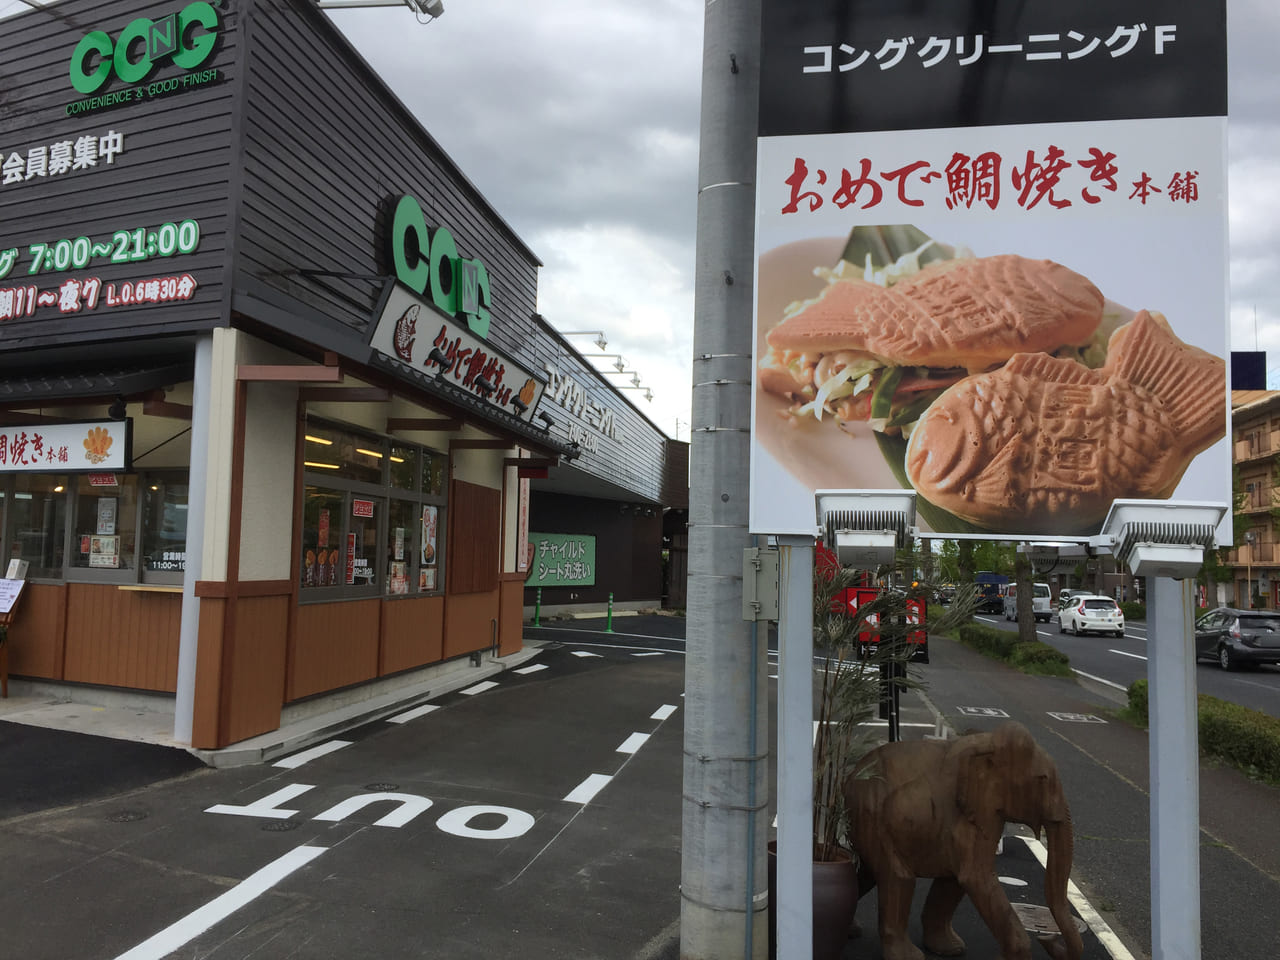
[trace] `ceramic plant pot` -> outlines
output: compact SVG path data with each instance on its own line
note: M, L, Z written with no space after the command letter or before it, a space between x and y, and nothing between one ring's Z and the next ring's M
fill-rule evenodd
M836 859L813 862L813 960L839 960L847 944L859 895L855 864L844 851L838 851ZM769 876L769 928L770 958L776 957L777 932L776 925L776 841L771 841L768 846Z

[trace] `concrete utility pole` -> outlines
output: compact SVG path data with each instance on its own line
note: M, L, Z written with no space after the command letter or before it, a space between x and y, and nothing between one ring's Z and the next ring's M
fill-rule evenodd
M767 956L768 702L766 628L742 620L743 549L749 546L748 517L754 243L754 196L759 73L759 0L721 0L705 5L695 292L685 716L680 957L684 960L756 960Z

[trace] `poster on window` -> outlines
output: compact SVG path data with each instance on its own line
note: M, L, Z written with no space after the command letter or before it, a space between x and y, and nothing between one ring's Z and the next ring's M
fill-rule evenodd
M120 538L116 536L95 536L91 538L89 560L89 566L95 568L119 568L119 546Z
M422 552L419 561L419 575L417 575L417 590L436 590L436 526L439 520L439 507L422 507Z
M1115 498L1231 502L1227 437L1226 50L1224 0L1114 0L1027 4L1016 0L847 0L765 0L762 10L761 88L757 152L755 349L751 460L751 531L813 534L816 489L914 489L921 532L980 538L1075 539L1097 534Z
M100 497L97 501L96 533L103 535L110 535L116 532L117 497Z

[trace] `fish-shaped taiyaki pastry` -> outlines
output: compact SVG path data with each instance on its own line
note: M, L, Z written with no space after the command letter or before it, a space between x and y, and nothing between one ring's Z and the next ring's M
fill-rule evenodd
M937 262L887 288L859 279L833 281L816 298L769 332L767 340L771 347L813 353L856 349L890 364L983 370L1019 352L1051 351L1061 346L1084 344L1094 332L1102 318L1103 294L1085 277L1051 260L1033 260L1011 254Z
M759 382L766 391L789 398L821 418L823 409L845 421L880 416L867 402L873 392L887 394L883 407L896 411L912 403L918 410L923 391L941 391L967 373L982 372L1021 352L1049 352L1088 343L1102 321L1104 296L1087 278L1055 262L1006 255L935 262L888 288L860 279L830 281L817 298L800 305L766 336L769 350L760 363ZM909 367L910 377L892 370ZM879 386L888 376L893 378L886 388Z
M1143 310L1111 336L1106 364L1098 370L1041 353L1018 354L997 370L967 378L946 390L919 419L906 448L906 475L922 497L957 516L992 531L1052 534L1097 528L1115 498L1162 499L1171 495L1191 459L1225 435L1225 363L1221 358L1181 342L1162 316Z
M419 305L415 304L410 306L396 322L394 330L393 346L398 357L407 362L412 362L416 330L416 322L420 309Z

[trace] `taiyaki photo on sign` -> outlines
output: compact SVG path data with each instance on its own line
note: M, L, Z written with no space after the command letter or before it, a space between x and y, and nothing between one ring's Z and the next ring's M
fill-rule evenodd
M984 371L1022 352L1050 352L1089 343L1103 318L1104 295L1085 277L1054 261L1000 255L934 262L888 287L859 278L832 280L815 299L795 305L766 338L769 349L760 365L759 382L766 391L792 400L794 413L843 420L876 420L878 428L908 426L941 391L971 373Z
M1225 361L1205 340L1207 304L1182 290L1173 323L1153 311L1138 312L1108 297L1107 286L1118 286L1126 300L1144 288L1104 262L1083 254L1088 272L1052 254L1026 258L1000 249L983 257L910 226L855 227L847 236L790 241L760 256L753 470L798 504L810 489L915 489L922 529L962 536L1071 536L1097 533L1113 499L1206 499L1215 494L1227 414Z
M997 370L966 378L944 392L919 419L906 447L906 474L919 494L935 505L984 528L1039 533L1086 530L1096 527L1115 498L1168 498L1193 458L1225 435L1225 360L1179 340L1163 316L1143 310L1111 336L1107 361L1100 370L1042 353L1019 354Z

